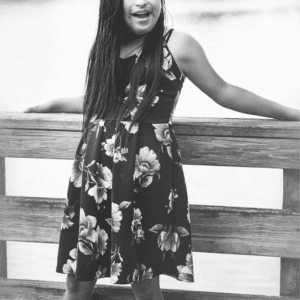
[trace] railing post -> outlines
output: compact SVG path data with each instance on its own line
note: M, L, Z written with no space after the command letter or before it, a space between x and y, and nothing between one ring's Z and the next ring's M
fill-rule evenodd
M7 248L6 241L2 241L0 237L0 277L7 278ZM4 157L0 157L0 195L5 195L6 191L5 190L5 159Z
M299 300L300 292L299 283L300 261L299 259L287 258L282 257L281 260L280 286L280 296L287 296L294 297ZM299 190L300 186L300 170L287 170L287 169L283 171L283 209L290 209L291 211L299 213L300 211L300 198L299 200L300 192Z

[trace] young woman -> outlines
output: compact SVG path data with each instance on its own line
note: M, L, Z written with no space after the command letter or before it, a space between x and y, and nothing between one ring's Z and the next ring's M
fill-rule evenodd
M100 6L98 30L88 63L85 95L74 99L58 99L30 108L24 112L58 112L83 113L83 134L77 149L71 174L62 224L56 272L68 274L65 299L88 299L98 278L110 277L112 283L131 284L135 299L163 299L159 285L159 274L166 274L181 281L194 282L190 218L186 187L179 150L172 124L173 115L184 81L186 77L221 106L244 113L285 120L300 120L299 110L286 107L226 82L217 74L209 63L202 48L196 40L188 34L165 28L165 17L164 0L102 0Z

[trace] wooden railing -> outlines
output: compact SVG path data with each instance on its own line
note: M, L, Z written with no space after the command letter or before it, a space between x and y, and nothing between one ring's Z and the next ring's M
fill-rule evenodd
M299 126L300 122L287 122L272 120L250 119L214 119L182 118L174 117L174 126L184 160L184 164L265 168L278 168L284 171L282 209L267 209L190 205L192 229L192 251L204 252L281 257L280 297L274 296L246 295L173 290L162 289L165 300L187 299L192 300L273 299L299 299L300 220L299 215ZM81 134L81 125L82 115L70 114L31 114L0 112L0 222L0 276L0 299L62 299L66 283L7 279L6 241L58 243L62 209L64 205L64 199L5 196L5 157L53 159L73 159ZM118 286L103 285L95 288L92 299L134 299L130 286Z

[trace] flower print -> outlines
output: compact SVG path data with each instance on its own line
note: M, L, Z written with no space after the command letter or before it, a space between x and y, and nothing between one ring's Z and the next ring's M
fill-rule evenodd
M83 254L87 255L91 255L91 261L98 259L99 255L104 255L107 249L107 241L109 237L108 236L107 232L98 225L96 230L91 234L90 235L86 232L84 228L83 227L83 231L80 231L79 238L78 244L78 248ZM92 235L94 238L94 240L92 240L88 237ZM89 218L85 218L87 219L83 221L85 221L89 222ZM80 225L80 230L82 229Z
M169 51L164 47L164 58L163 67L164 75L169 79L172 81L176 79L175 75L170 70L171 67L173 63L172 57Z
M130 112L131 118L132 120L137 110L137 107L134 107Z
M178 226L176 228L173 226L171 224L167 230L167 226L163 226L162 224L156 224L156 225L152 227L152 228L148 230L159 234L157 242L158 243L158 247L161 249L162 253L162 260L164 260L165 254L167 251L171 251L171 258L175 258L173 254L177 251L180 245L180 236L185 236L189 235L189 233L184 227Z
M139 155L136 155L136 161L134 177L137 178L143 174L145 173L150 174L148 173L153 174L160 169L160 164L156 158L157 156L153 150L150 150L147 146L142 148L141 148L139 152Z
M170 54L164 46L163 52L164 56L163 69L164 71L168 71L171 68L172 64L172 58Z
M89 121L93 123L93 128L92 126L91 131L93 131L97 130L96 133L96 138L97 138L100 131L100 128L103 127L103 131L106 132L105 121L102 119L96 119L96 116L95 116Z
M68 229L73 225L75 224L70 220L70 216L64 215L63 220L61 224L61 229Z
M106 242L108 239L109 238L107 233L104 229L100 229L100 227L98 224L97 231L97 237L96 241L97 247L97 253L102 255L106 252L107 248L107 242Z
M112 218L109 218L105 220L111 225L114 232L119 232L121 223L119 222L122 220L123 216L121 211L120 210L128 208L131 203L132 202L124 201L119 204L121 205L115 204L117 203L112 202L112 210L111 208L112 214Z
M131 118L132 120L134 116L137 111L138 108L140 104L143 100L144 98L144 94L146 89L146 85L142 85L137 88L136 98L136 102L137 102L136 106L130 111Z
M74 224L71 220L74 216L75 215L75 211L74 206L65 206L63 219L61 225L61 229L68 229ZM66 199L66 204L68 204L68 199Z
M118 281L118 277L122 271L122 265L121 261L120 263L113 262L111 265L111 283L116 283Z
M85 238L95 243L97 240L97 234L95 229L96 225L97 222L96 217L90 215L86 216L84 211L83 208L80 208L80 215L79 234L79 238Z
M152 279L153 277L153 271L151 267L148 270L144 264L137 264L137 269L134 270L132 277L132 282L136 282L148 279ZM127 281L129 281L129 277L128 275Z
M114 249L111 253L111 278L110 282L112 283L116 283L118 281L118 277L122 271L122 265L123 259L120 253L120 247L115 246L115 251ZM116 262L115 260L117 256L118 257L120 262Z
M160 141L166 146L171 144L172 140L170 134L170 132L169 125L166 123L162 124L152 124L156 129L154 130L156 135L156 138Z
M76 154L74 159L70 177L70 181L73 182L74 186L78 188L81 188L82 182L82 176L83 170L84 160L86 149L87 144L85 143L84 142L80 150L79 154Z
M178 235L177 232L172 232L171 229L172 227L170 226L168 231L162 231L159 236L158 241L159 246L163 252L163 250L169 251L170 249L172 252L176 252L178 249L180 244L180 240Z
M74 159L72 168L70 177L70 181L73 182L74 186L78 188L80 188L82 184L82 177L83 165L84 157L83 157L79 155L75 155L75 159Z
M100 128L103 127L103 131L106 132L105 121L101 119L100 119L98 124L96 134L96 138L97 138L100 131Z
M68 274L74 274L76 273L77 261L78 255L78 251L76 247L69 252L69 256L74 260L68 259L66 264L63 265L63 273Z
M94 197L97 204L98 209L100 209L100 204L104 201L102 200L107 200L107 189L111 189L112 187L112 178L113 176L111 171L108 167L101 165L103 164L96 163L96 174L92 173L89 168L93 166L95 164L95 160L93 160L90 164L85 167L87 170L87 178L86 182L85 191L89 190L88 191L89 195ZM90 184L94 184L95 185L91 188L90 189Z
M182 280L183 281L189 281L189 282L193 281L193 261L192 256L189 252L186 257L186 265L181 265L177 266L177 269L179 273L178 279Z
M156 138L162 143L161 145L161 149L163 153L163 147L164 145L167 149L168 154L171 159L172 159L172 138L171 138L169 125L168 123L164 123L162 124L151 124L157 129L153 130L155 131Z
M156 153L152 150L148 149L150 148L146 146L142 148L141 148L138 155L136 155L135 171L133 177L134 180L137 179L139 180L139 188L134 190L136 191L136 192L140 190L140 188L149 186L152 182L154 174L157 174L159 177L160 164L158 160L156 159L157 157Z
M97 279L105 277L105 273L106 273L108 269L105 267L103 269L101 265L100 265L97 271L95 276L95 280L97 280Z
M80 219L79 230L78 249L85 255L92 255L92 260L97 258L98 256L97 249L96 245L98 241L98 235L95 228L96 226L97 221L95 217L93 216L88 215L86 216L84 211L81 207L80 210Z
M105 150L106 150L105 154L109 156L113 156L114 149L115 145L116 135L113 135L111 139L107 139L105 144L105 142L102 143L102 145L104 149Z
M134 123L130 131L131 134L136 134L134 133L138 132L139 127L139 123ZM121 124L122 122L125 126L125 128L128 132L129 130L129 129L131 122L127 121L122 121Z
M151 105L152 107L156 105L155 104L159 101L159 96L156 96L152 102L151 101Z
M134 210L134 215L131 227L132 232L134 233L134 238L138 244L141 242L141 239L145 240L144 235L144 230L143 230L141 222L142 216L141 212L139 208L135 209Z
M111 262L115 261L116 256L118 256L119 259L122 263L123 261L123 259L120 253L120 247L115 246L115 251L114 249L111 253Z
M114 232L119 232L121 223L120 222L123 218L122 212L119 209L119 205L113 202L112 203L112 228Z
M102 150L103 150L107 151L104 153L109 156L112 156L113 158L114 163L118 163L120 161L127 161L127 160L123 155L123 154L128 153L128 148L121 148L119 145L116 149L115 144L117 135L113 135L111 139L107 139L105 144L105 142L102 143Z
M136 95L136 99L139 103L138 105L143 101L146 89L146 85L143 85L138 87Z
M73 261L72 261L68 259L67 262L67 264L64 264L63 267L63 273L68 274L69 274L73 273L71 265Z
M172 188L169 195L169 205L168 212L169 214L171 210L172 212L174 205L174 199L178 197L178 194L176 193L176 189L173 190Z

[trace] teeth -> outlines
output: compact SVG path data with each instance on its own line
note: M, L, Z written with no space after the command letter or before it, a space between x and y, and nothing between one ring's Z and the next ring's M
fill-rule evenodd
M150 14L147 12L143 13L136 13L133 15L138 16L140 17L141 16L147 16Z

